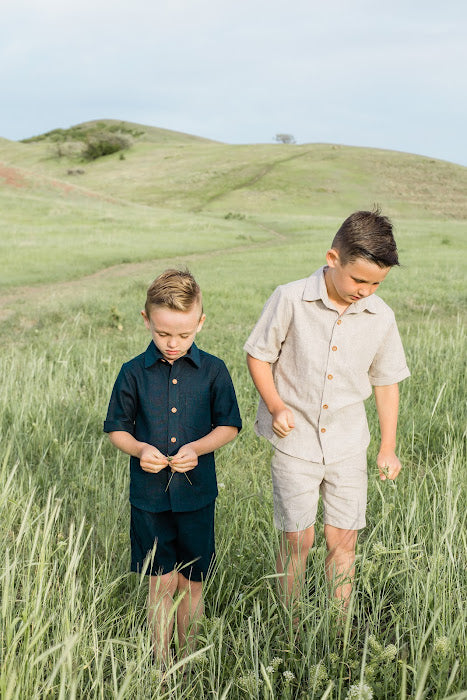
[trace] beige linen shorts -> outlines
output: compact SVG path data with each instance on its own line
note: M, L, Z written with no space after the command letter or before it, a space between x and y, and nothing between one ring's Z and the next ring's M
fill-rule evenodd
M321 492L324 509L324 523L338 528L357 530L366 526L365 516L367 495L367 466L366 451L337 463L329 464L316 463L290 456L276 450L272 459L271 468L273 488L274 524L281 531L294 532L306 529L315 523L319 496Z

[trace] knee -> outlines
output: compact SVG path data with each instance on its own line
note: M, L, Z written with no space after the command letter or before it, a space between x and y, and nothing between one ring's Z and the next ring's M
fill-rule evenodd
M355 552L358 532L353 530L338 530L333 528L331 532L329 528L326 533L326 544L328 552L328 556L337 559L350 559L355 557Z
M178 573L178 590L181 592L186 591L192 597L197 598L201 596L203 588L203 582L192 581L191 579L188 579L180 573Z
M177 587L177 576L175 571L174 571L157 576L150 576L150 593L152 598L162 598L166 595L173 596Z
M306 530L295 532L288 532L284 533L284 537L288 550L292 552L294 555L307 554L313 545L314 539L314 528L309 528Z

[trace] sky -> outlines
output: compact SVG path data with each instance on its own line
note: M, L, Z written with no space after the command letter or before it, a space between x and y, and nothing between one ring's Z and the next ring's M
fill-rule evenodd
M292 134L297 143L330 143L381 148L415 153L467 165L467 2L461 0L218 0L2 0L0 30L0 137L17 140L58 128L65 128L88 120L110 118L180 131L232 144L273 143L278 133Z

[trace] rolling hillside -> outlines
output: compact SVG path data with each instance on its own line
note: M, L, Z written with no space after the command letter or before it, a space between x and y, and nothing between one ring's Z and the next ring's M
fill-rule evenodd
M134 134L131 147L123 153L124 159L117 153L85 164L76 156L57 156L57 146L51 135L25 144L0 140L0 159L4 164L32 171L36 176L49 177L105 195L139 204L192 211L204 210L221 213L232 208L241 213L256 214L322 214L339 215L350 209L368 206L375 201L381 202L391 215L466 218L467 168L454 164L399 152L322 144L284 145L228 145L157 128L125 123L124 128ZM116 129L118 122L104 120L78 126L83 129L99 124ZM73 151L63 146L62 152L66 154Z
M2 212L0 251L4 265L0 285L3 304L20 288L78 280L114 266L173 259L258 247L284 245L290 258L294 244L304 245L311 235L316 246L326 246L334 226L353 210L378 204L395 222L403 242L417 228L421 245L441 262L465 241L467 212L467 169L462 166L413 155L389 151L321 144L287 145L228 145L176 132L134 124L106 120L81 124L66 131L58 130L21 143L0 139L0 205ZM93 134L100 129L114 133L120 129L129 139L130 148L85 163L80 155L76 134Z

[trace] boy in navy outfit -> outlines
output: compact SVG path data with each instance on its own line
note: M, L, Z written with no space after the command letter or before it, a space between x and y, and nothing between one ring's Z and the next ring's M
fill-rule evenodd
M204 610L202 586L214 559L214 510L217 491L214 451L234 439L242 425L234 389L228 370L222 360L199 349L193 341L205 322L200 288L189 271L166 270L149 287L142 317L153 338L146 351L123 365L114 386L104 427L114 445L130 456L131 550L131 571L142 572L146 563L149 580L148 620L152 631L155 655L163 662L167 662L174 621L172 612L174 595L177 591L180 595L176 613L179 645L187 654L196 633L196 625Z

